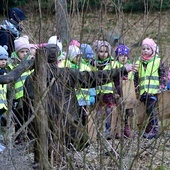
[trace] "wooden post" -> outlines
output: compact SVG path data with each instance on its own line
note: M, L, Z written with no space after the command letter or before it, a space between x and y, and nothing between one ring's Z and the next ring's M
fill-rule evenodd
M166 128L165 125L166 127L166 119L170 119L170 101L169 103L170 97L170 91L164 91L159 94L158 95L158 101L159 115L159 119L161 122L162 126Z
M134 82L133 80L123 80L122 83L122 89L123 99L123 103L125 103L125 109L129 109L134 108L134 107L136 104L136 95L135 91Z
M37 160L39 163L39 167L37 167L41 170L47 170L49 169L48 165L48 130L47 111L47 102L45 96L43 99L42 97L47 87L47 61L44 55L42 50L40 50L39 52L38 50L38 55L36 58L35 67L36 65L35 72L36 76L36 81L34 85L35 85L34 92L35 99L34 103L35 109L36 111L36 106L39 106L39 108L36 115L36 121L37 125L36 129L38 133L37 134L37 141L35 146L36 146L35 150L38 155ZM37 156L37 155L33 155L36 156Z
M121 135L121 116L119 112L118 113L118 109L117 106L113 106L112 108L111 115L111 135L114 136L117 134Z
M146 110L143 104L144 103L142 103L138 100L137 100L134 84L134 80L123 80L122 83L122 87L123 101L123 105L124 109L123 110L129 109L133 109L134 114L133 118L130 119L130 122L129 122L132 128L135 129L139 126L142 125L143 122L145 118L145 110Z
M87 116L88 116L88 120L87 124L89 139L92 141L96 141L97 137L97 125L98 127L96 119L97 118L96 115L96 110L92 110L94 111L89 112Z

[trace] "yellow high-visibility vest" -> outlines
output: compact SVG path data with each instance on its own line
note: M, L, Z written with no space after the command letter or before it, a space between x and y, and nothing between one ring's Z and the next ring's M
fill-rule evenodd
M139 65L138 74L139 74L139 78L140 94L141 95L145 92L149 93L150 94L156 94L159 88L160 83L159 82L159 76L158 72L160 64L160 58L154 58L154 59L147 63L147 66L145 70L141 62L139 61L138 61L135 63Z
M0 84L0 109L4 108L5 109L7 110L7 100L6 96L7 92L7 84Z

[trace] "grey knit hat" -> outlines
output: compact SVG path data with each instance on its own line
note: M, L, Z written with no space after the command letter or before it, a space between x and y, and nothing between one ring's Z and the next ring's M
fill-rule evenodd
M8 53L7 50L8 48L5 44L4 46L0 46L0 59L6 59L7 61L8 57Z

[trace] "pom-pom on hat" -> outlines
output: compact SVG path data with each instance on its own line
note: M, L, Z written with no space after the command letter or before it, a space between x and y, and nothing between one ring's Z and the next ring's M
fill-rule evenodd
M0 59L6 59L7 61L8 57L8 53L7 50L8 48L5 44L4 46L0 46Z
M73 40L68 44L70 45L74 45L80 48L80 42L77 40Z
M70 45L68 50L68 54L69 58L71 61L78 55L82 54L79 48L75 45Z
M153 39L147 38L146 38L142 41L142 45L149 45L152 49L155 54L156 51L156 44Z
M23 21L26 17L23 11L18 8L14 7L15 8L11 8L8 13L9 17L10 18L11 18L18 23L21 21Z
M115 53L116 57L121 56L119 55L124 55L129 56L130 50L127 46L123 45L118 45L115 50Z
M19 37L18 39L14 40L15 49L16 53L22 49L29 49L30 51L30 48L29 39L27 35L22 36L24 37Z
M48 44L56 44L59 48L62 53L62 47L63 49L62 43L60 38L56 36L51 36L48 41Z
M81 44L80 48L81 54L82 52L82 57L86 59L93 59L94 57L94 53L91 46L87 44Z

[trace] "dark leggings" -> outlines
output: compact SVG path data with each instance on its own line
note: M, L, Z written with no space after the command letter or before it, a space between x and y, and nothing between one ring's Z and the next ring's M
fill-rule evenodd
M158 119L156 114L155 111L156 106L157 102L157 98L158 97L154 96L155 97L151 96L147 95L149 96L141 96L141 102L143 102L146 107L146 112L149 118L149 123L152 125L158 125Z

